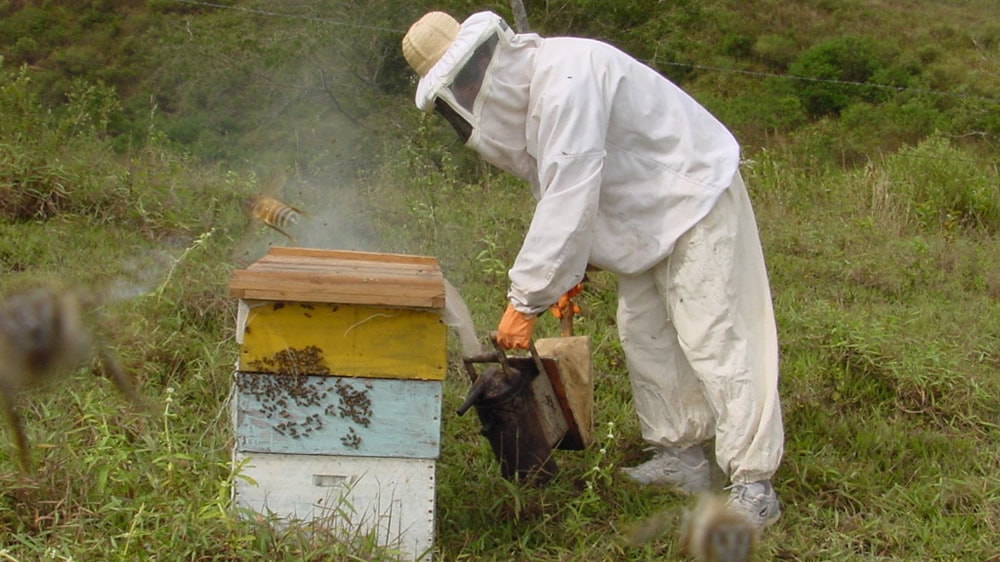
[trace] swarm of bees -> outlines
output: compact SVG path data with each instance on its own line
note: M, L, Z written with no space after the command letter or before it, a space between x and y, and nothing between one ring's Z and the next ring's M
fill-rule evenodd
M250 198L246 203L247 212L251 219L260 222L285 236L289 241L294 243L294 239L286 230L296 224L305 213L301 210L269 196L258 194Z
M676 527L679 519L679 546L681 553L689 556L699 562L749 562L752 558L759 536L759 532L744 515L729 508L724 498L711 494L705 494L700 496L693 510L685 510L682 517L672 517L667 513L660 513L650 517L633 528L628 535L627 542L632 546L650 542L663 533L667 528Z
M110 351L100 344L94 331L91 311L75 294L47 286L15 290L0 300L0 404L12 433L21 469L26 472L32 467L24 425L16 409L18 396L23 391L66 375L95 356L100 359L105 374L110 377L120 392L136 406L143 406L142 398Z

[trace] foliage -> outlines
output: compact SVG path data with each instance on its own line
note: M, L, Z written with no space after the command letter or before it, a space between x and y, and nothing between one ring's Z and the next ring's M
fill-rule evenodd
M0 7L0 44L13 46L9 51L5 49L9 64L16 66L28 65L35 69L45 103L61 103L72 88L73 79L83 77L92 82L100 80L126 92L134 81L137 68L141 63L142 56L135 33L146 25L139 2L132 0L117 1L24 3L12 2Z
M85 217L98 224L117 224L130 227L152 238L185 235L207 227L220 219L216 204L221 196L225 203L235 200L235 194L214 194L197 171L179 173L187 156L163 149L155 133L144 147L127 159L116 156L108 135L110 125L120 114L119 99L104 83L91 84L81 80L76 82L60 112L49 112L37 97L30 77L23 68L0 88L0 106L5 109L0 124L0 217L14 221L49 220L66 215Z
M941 137L936 135L911 148L906 148L886 158L876 182L880 195L872 199L887 208L877 209L885 213L904 212L903 218L924 226L950 231L965 228L981 229L991 232L1000 232L1000 179L997 168L986 162L979 162Z
M795 91L809 114L814 117L838 113L854 103L861 101L875 103L888 99L886 87L897 87L906 86L906 73L893 68L893 55L882 45L869 38L844 36L821 42L806 50L789 67L789 74L811 80L799 84ZM876 84L873 86L864 86L868 83Z
M393 557L364 536L349 539L232 510L229 491L241 472L230 463L232 435L228 401L235 353L235 304L226 290L231 269L244 266L281 239L247 223L239 202L272 186L266 179L278 170L288 176L278 194L308 211L325 236L309 245L433 255L468 304L479 331L492 330L505 302L506 269L517 254L533 206L528 187L478 162L439 117L417 113L412 102L413 78L395 50L403 28L427 8L445 8L458 15L485 8L505 13L508 3L437 2L214 2L0 2L0 40L7 58L0 81L0 285L53 276L94 294L111 320L106 341L154 404L151 412L132 411L88 364L59 387L28 393L20 405L40 469L30 477L15 473L9 447L0 447L0 558L11 560L128 560L144 556L184 560L388 560ZM1000 416L1000 262L998 183L997 24L990 0L892 5L851 2L637 2L528 2L538 30L605 36L668 72L733 129L744 143L744 170L764 243L780 333L786 450L776 481L784 516L762 539L760 560L994 560L1000 521L998 420ZM676 558L675 526L691 501L682 495L630 485L615 470L645 460L616 322L616 278L604 271L590 273L575 329L594 343L596 444L585 452L557 451L560 475L541 490L503 480L474 416L454 414L469 387L453 340L443 398L441 452L437 467L437 560L659 560ZM848 68L890 89L804 81L783 72L796 63L840 80ZM810 114L805 91L836 111ZM542 315L536 333L555 335L555 319ZM304 15L293 19L231 8ZM622 540L646 529L639 544ZM837 38L857 37L856 51Z
M0 205L0 215L13 219L50 218L62 212L99 215L99 208L114 207L113 192L97 188L82 167L89 166L87 160L97 152L89 143L94 137L103 134L112 115L117 110L117 96L101 84L91 85L79 82L71 93L63 118L56 118L42 109L27 71L23 68L0 87L0 105L4 110L5 119L0 124L0 163L0 192L3 196ZM9 74L1 68L0 74Z
M776 33L762 35L756 38L752 48L752 52L757 58L765 63L771 68L783 71L797 58L799 50L793 39L782 34Z

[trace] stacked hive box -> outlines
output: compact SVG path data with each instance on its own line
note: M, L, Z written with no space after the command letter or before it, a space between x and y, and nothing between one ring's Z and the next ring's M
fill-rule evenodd
M442 383L446 370L446 328L441 319L444 303L444 283L436 260L428 257L273 247L268 254L247 268L233 272L229 293L239 300L237 335L239 349L233 408L235 438L234 461L248 479L236 478L233 496L236 506L327 527L347 536L375 536L380 545L398 549L406 557L417 559L429 552L433 542L435 461L439 452Z

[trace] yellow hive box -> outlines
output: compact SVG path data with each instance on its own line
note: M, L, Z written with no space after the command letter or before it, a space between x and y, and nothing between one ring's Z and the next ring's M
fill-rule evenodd
M240 299L237 323L237 340L240 346L238 370L244 372L433 380L443 380L446 373L446 346L447 328L440 317L445 303L444 280L436 260L432 257L298 248L274 247L262 258L245 269L234 271L229 286L231 296Z

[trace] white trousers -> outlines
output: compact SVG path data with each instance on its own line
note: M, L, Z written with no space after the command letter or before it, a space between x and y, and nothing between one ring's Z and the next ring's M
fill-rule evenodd
M771 478L781 461L784 437L778 391L778 353L777 334L767 274L753 210L742 178L738 173L732 185L723 193L712 212L679 239L670 257L645 273L619 278L618 324L644 441L656 446L685 447L714 439L717 463L735 485Z

